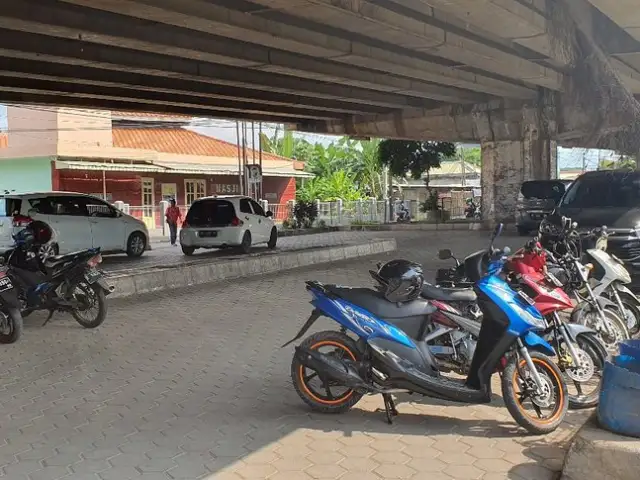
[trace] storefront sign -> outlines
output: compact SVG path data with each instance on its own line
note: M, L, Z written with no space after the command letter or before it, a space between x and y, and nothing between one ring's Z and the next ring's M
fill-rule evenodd
M240 194L240 186L237 184L213 184L213 190L215 194Z

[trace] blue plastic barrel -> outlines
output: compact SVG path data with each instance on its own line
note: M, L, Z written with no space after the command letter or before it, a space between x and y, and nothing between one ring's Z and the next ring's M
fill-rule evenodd
M628 356L640 361L640 340L625 340L619 344L620 355L624 356Z
M603 428L619 434L640 438L640 342L628 340L620 344L621 355L615 356L605 363L602 380L600 398L597 413L600 424Z

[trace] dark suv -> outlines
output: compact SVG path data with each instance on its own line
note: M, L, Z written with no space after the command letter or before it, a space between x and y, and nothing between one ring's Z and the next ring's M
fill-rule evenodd
M610 234L608 241L608 251L623 260L630 273L634 277L634 285L640 281L640 171L615 170L588 172L577 178L567 190L556 210L556 214L568 217L577 222L579 231L585 231L592 228L607 225Z
M522 183L518 197L516 217L516 227L520 235L527 235L532 231L537 230L543 218L551 213L555 208L562 197L571 181L567 180L533 180Z

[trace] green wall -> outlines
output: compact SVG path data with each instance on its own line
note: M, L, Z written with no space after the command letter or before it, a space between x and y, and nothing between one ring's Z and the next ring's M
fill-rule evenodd
M53 190L52 185L51 157L32 157L29 158L0 159L0 194L7 190L13 190L17 193L45 191Z

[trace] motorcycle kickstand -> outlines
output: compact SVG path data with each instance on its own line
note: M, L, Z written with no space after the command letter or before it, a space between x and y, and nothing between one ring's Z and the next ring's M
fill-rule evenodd
M53 316L55 312L54 308L49 310L49 314L48 316L42 325L44 327L50 320Z
M393 424L393 417L400 415L396 408L395 403L391 394L382 394L383 399L384 403L387 422L389 425Z

